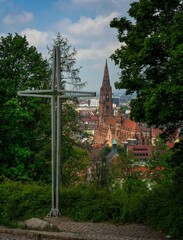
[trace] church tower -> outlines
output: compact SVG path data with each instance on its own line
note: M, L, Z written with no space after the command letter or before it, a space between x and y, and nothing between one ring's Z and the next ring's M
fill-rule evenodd
M107 60L106 61L104 71L103 80L102 85L100 89L99 109L99 125L102 121L103 122L108 118L113 117L112 97L112 89L110 83L109 73L108 69Z

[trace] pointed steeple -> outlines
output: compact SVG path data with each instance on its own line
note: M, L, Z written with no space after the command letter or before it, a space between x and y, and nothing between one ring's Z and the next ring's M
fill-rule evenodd
M109 73L108 69L107 60L106 61L104 71L103 80L102 85L100 89L99 109L99 116L100 122L103 122L108 118L113 116L112 99L112 89L110 83Z
M110 85L110 81L108 67L107 60L106 58L106 62L105 65L103 78L102 87L112 87Z

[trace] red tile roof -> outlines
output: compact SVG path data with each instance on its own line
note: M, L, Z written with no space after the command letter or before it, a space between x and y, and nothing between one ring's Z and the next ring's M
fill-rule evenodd
M109 125L114 126L116 125L117 119L114 117L109 117L111 118L106 119L105 123Z
M164 169L164 167L158 166L152 170L151 170L146 167L143 166L139 167L134 167L132 170L132 172L142 174L140 175L144 178L157 178L161 177L161 173Z
M139 130L140 132L140 127L136 122L131 120L132 119L126 118L124 120L123 118L122 127L123 128L127 128L131 130L137 130L135 131Z

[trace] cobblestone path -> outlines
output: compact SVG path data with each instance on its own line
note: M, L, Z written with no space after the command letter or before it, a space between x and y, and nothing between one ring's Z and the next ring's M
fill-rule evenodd
M130 224L122 225L118 224L101 223L85 222L83 223L79 222L75 222L66 218L60 217L62 218L45 218L46 221L55 226L61 231L59 232L50 232L31 230L25 229L27 230L15 229L5 229L4 231L0 228L0 240L48 240L52 239L69 240L112 240L161 240L166 239L165 235L147 226L142 225L138 224Z

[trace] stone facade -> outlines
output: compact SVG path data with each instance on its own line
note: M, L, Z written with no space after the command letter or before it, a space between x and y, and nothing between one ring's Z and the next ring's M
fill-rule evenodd
M106 60L102 85L100 89L99 112L98 122L95 129L94 138L95 146L100 148L107 144L111 147L114 138L118 144L124 144L131 139L135 139L138 145L152 145L152 129L143 124L138 124L137 122L133 121L127 116L121 114L118 107L117 112L115 116L113 115L112 98L112 89L110 83L109 73L108 68L107 62Z

